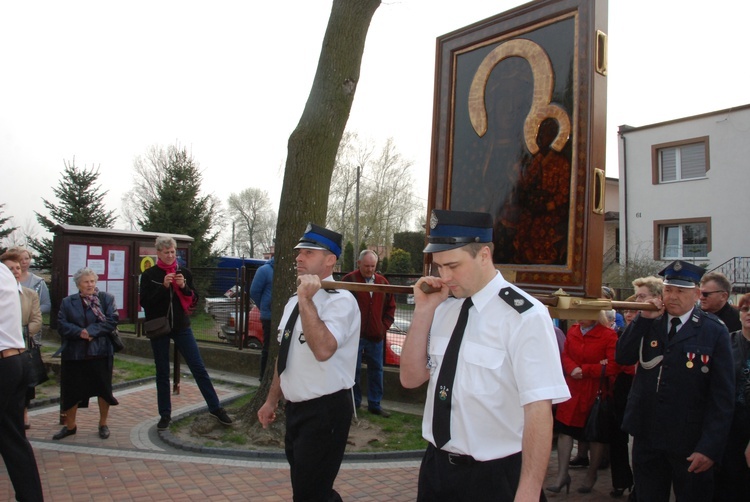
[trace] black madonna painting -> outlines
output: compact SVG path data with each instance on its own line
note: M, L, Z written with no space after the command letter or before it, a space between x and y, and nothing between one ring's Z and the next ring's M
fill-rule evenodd
M497 266L514 270L518 282L537 292L563 287L573 294L584 295L588 290L595 292L600 279L586 276L601 270L602 237L603 211L604 134L606 87L605 39L606 3L593 0L535 2L439 38L430 207L489 212L494 218L494 260Z

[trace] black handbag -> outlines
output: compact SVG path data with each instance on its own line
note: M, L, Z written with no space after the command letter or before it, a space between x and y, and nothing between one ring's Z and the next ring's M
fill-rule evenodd
M143 325L146 337L150 339L160 338L169 335L172 329L172 323L170 318L172 317L172 292L170 288L170 301L167 316L161 316L144 322Z
M31 347L26 352L28 359L29 373L27 385L29 387L35 387L49 380L47 369L42 359L41 351L40 347L31 343Z
M119 330L115 327L114 331L109 334L109 337L113 347L114 352L117 353L122 351L125 349L125 345L120 335Z
M606 365L602 365L602 372L600 378L599 389L583 430L583 440L604 443L609 443L611 435L611 428L614 421L612 403L608 390L608 380L605 374L606 370Z
M146 337L150 339L159 338L168 335L171 331L171 327L168 316L161 316L144 322L144 329Z

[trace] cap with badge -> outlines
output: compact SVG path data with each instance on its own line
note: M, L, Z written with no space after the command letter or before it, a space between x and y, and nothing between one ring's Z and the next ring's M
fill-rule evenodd
M659 272L660 276L664 277L664 285L675 286L685 288L695 288L699 283L706 270L704 268L688 262L680 260L676 260Z
M429 225L431 230L428 239L428 244L422 252L427 253L433 253L455 249L471 243L492 243L493 221L489 213L442 210L434 209L431 214Z
M341 255L342 243L342 235L338 233L320 226L309 222L304 234L294 249L313 249L329 251L334 254L337 258Z

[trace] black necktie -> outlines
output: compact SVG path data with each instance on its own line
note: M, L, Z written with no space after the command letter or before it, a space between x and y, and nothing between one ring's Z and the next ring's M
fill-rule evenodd
M459 350L467 323L469 310L473 304L471 297L464 299L459 316L446 350L436 384L435 391L433 412L432 427L435 444L438 449L442 448L451 438L450 428L452 395L453 385L456 369Z
M677 332L678 327L681 323L681 321L679 317L675 317L670 320L671 326L670 330L668 334L668 340L670 341L673 339Z
M297 303L291 313L284 330L280 344L277 362L277 370L279 377L285 369L287 364L287 357L294 327L299 314L299 304Z

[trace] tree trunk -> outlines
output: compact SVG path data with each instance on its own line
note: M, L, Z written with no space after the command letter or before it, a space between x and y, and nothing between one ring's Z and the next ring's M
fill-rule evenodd
M347 123L360 74L360 67L367 33L372 17L380 4L380 0L334 0L313 85L300 121L288 140L288 153L277 224L273 292L272 327L278 326L285 304L296 288L295 252L294 247L304 232L307 222L324 225L331 179L338 147ZM265 377L253 400L238 413L245 424L259 427L257 411L266 399L274 371L278 348L276 329L272 329L272 339Z

